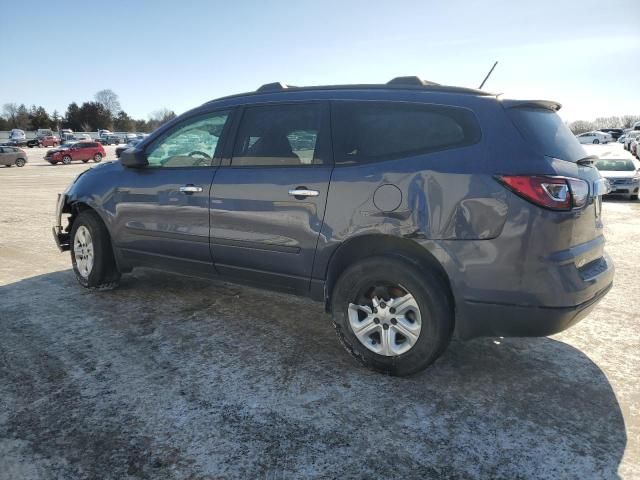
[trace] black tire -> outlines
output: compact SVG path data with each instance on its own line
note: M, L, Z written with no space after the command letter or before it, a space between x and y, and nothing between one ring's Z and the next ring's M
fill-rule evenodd
M18 167L24 167L26 163L26 160L22 158L18 158L17 160L16 158L15 165Z
M600 143L599 139L594 139L593 142L593 144L598 144Z
M638 194L635 194L630 196L630 200L635 201L637 201L639 197Z
M93 158L94 162L97 163L101 162L103 157L102 156L100 153L96 153Z
M72 159L69 155L65 155L64 157L63 155L62 162L63 164L67 165L71 163Z
M117 268L113 252L110 236L104 224L98 215L93 210L85 210L76 217L71 228L70 243L71 247L70 250L73 268L74 272L79 283L84 287L90 289L108 290L117 287L120 277L120 273ZM83 276L78 269L75 252L75 241L78 230L82 225L89 230L92 242L94 257L93 266L88 276Z
M447 286L436 272L421 268L401 257L387 256L389 257L371 257L360 261L350 266L342 273L333 290L331 303L334 326L341 343L362 365L382 373L398 376L410 375L424 369L436 360L446 348L451 337L453 322L453 311ZM415 298L423 319L420 333L413 347L406 352L396 356L384 356L371 351L360 342L353 332L348 317L348 306L356 300L364 289L382 283L388 283L401 286Z
M82 160L83 163L88 163L89 160Z

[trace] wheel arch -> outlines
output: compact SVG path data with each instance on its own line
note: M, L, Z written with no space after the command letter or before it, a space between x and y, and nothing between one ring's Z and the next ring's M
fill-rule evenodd
M451 305L455 310L455 298L449 276L440 262L428 249L411 239L391 235L377 234L364 234L352 238L342 243L331 256L328 265L325 278L325 310L329 313L334 286L341 273L352 264L365 258L376 256L392 256L399 257L422 268L427 268L435 272L442 280L446 287Z
M109 222L107 220L103 212L89 201L85 199L68 199L62 212L70 214L67 230L70 234L73 223L79 214L85 211L91 211L95 213L103 224L108 232L111 246L118 269L122 273L127 272L131 270L131 266L126 262L123 259L116 248Z

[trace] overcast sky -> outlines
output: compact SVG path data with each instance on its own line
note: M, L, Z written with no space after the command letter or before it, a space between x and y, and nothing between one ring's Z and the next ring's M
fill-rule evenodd
M477 88L495 59L500 62L484 89L511 97L553 99L565 105L560 113L566 120L585 119L611 115L640 114L640 0L510 1L353 1L343 0L301 1L158 1L58 2L29 0L25 3L3 3L3 17L0 40L4 54L0 70L0 105L9 102L41 105L64 112L69 103L91 100L96 91L109 87L119 95L123 109L135 118L147 118L149 113L164 106L180 113L218 96L253 90L265 82L281 81L295 85L350 83L381 83L400 75L416 75L440 83Z

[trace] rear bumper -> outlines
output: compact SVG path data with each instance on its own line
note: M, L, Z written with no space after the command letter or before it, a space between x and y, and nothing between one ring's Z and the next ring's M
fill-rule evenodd
M562 331L576 324L590 313L597 304L609 291L614 283L610 283L592 298L578 305L566 307L547 307L515 305L469 301L465 301L463 306L465 323L457 331L459 337L466 339L484 336L525 337L537 337L551 335Z

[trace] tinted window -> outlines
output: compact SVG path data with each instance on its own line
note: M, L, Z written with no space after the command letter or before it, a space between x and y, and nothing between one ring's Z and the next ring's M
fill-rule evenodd
M586 156L585 152L576 137L554 111L542 108L528 108L520 107L507 109L508 115L524 137L539 154L575 162ZM595 136L590 131L586 136Z
M147 150L148 154L147 158L150 167L191 167L210 166L214 158L218 156L218 142L228 118L230 112L216 112L203 116L189 119L180 124L166 136L156 142Z
M326 107L321 104L313 104L277 105L250 107L245 109L238 131L233 151L232 166L301 166L319 164L327 162L326 147Z
M438 151L473 144L480 140L480 130L474 115L469 110L453 107L401 103L359 102L335 102L332 107L334 139L334 151L337 163L363 163Z

